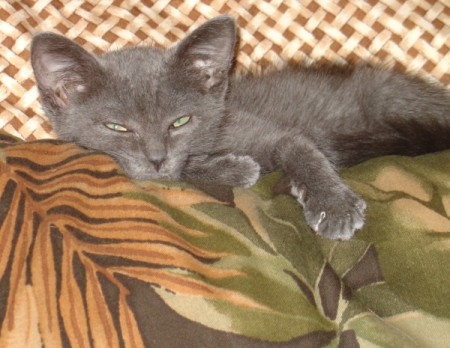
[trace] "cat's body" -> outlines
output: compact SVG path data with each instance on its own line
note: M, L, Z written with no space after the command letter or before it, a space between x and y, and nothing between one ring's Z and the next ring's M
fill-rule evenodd
M103 151L114 157L131 177L200 180L240 186L251 186L261 173L281 169L291 178L292 193L302 205L307 222L317 232L331 239L349 239L363 224L365 203L341 181L335 170L372 157L389 154L416 154L450 148L450 98L445 90L425 83L415 78L384 70L365 67L349 68L292 68L262 76L229 77L235 42L235 28L231 17L221 16L206 23L172 49L137 48L111 52L95 58L73 42L53 34L41 34L35 37L32 48L32 62L45 110L60 137L86 147Z

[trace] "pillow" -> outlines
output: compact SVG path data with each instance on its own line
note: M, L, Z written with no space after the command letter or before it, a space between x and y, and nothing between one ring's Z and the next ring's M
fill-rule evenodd
M251 190L210 185L200 186L178 182L132 182L125 177L115 162L105 155L86 151L60 141L51 140L23 143L4 133L0 137L0 346L93 346L206 346L223 347L300 346L316 347L332 344L348 347L367 344L386 346L446 346L450 337L450 278L448 272L450 261L450 151L413 158L385 157L363 163L342 173L347 182L368 201L367 225L349 242L330 241L317 236L306 226L296 200L275 190L281 180L281 173L266 174Z

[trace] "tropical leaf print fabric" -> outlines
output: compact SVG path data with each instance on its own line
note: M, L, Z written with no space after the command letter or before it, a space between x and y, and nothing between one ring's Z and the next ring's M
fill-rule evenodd
M111 159L101 154L83 151L69 144L53 140L22 143L3 133L0 142L0 347L349 347L450 347L450 151L415 158L389 157L372 160L344 172L344 177L369 203L366 226L349 242L328 241L313 234L302 220L301 209L291 197L282 193L283 180L280 173L267 174L251 189L193 185L175 182L130 182Z

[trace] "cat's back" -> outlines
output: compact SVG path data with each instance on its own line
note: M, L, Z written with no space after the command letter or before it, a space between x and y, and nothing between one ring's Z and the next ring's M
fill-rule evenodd
M230 110L235 113L243 112L254 115L259 118L268 119L294 127L300 122L304 127L308 120L312 123L329 122L338 119L342 121L342 114L361 113L361 101L363 97L374 84L381 84L383 80L387 78L382 72L368 67L332 66L321 66L319 67L290 67L277 71L260 75L251 75L239 76L232 80L228 102Z

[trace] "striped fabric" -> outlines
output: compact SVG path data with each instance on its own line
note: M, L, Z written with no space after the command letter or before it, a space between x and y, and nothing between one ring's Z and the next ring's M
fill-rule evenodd
M330 241L314 235L303 221L300 208L292 197L273 193L281 177L279 173L267 174L251 189L228 188L212 185L197 187L188 184L151 181L133 183L123 176L115 163L104 155L84 151L60 141L46 140L24 143L0 132L0 347L280 347L357 347L361 346L400 347L446 347L450 341L449 287L450 235L450 151L416 158L379 158L344 172L344 178L369 204L366 227L349 242Z
M120 347L125 341L130 348L142 346L143 342L135 316L136 304L130 304L130 282L142 282L151 291L148 284L168 292L230 301L243 306L256 306L248 299L207 284L201 279L213 275L212 263L219 261L224 253L196 247L180 236L198 238L204 236L204 231L187 228L152 203L129 197L142 194L135 185L119 174L117 165L106 156L83 152L73 146L53 141L13 145L14 139L3 134L0 140L4 148L0 154L0 184L0 328L0 347L64 347ZM237 275L237 271L224 269L219 273L214 273L213 277L219 279ZM182 274L196 274L198 279L188 279Z

